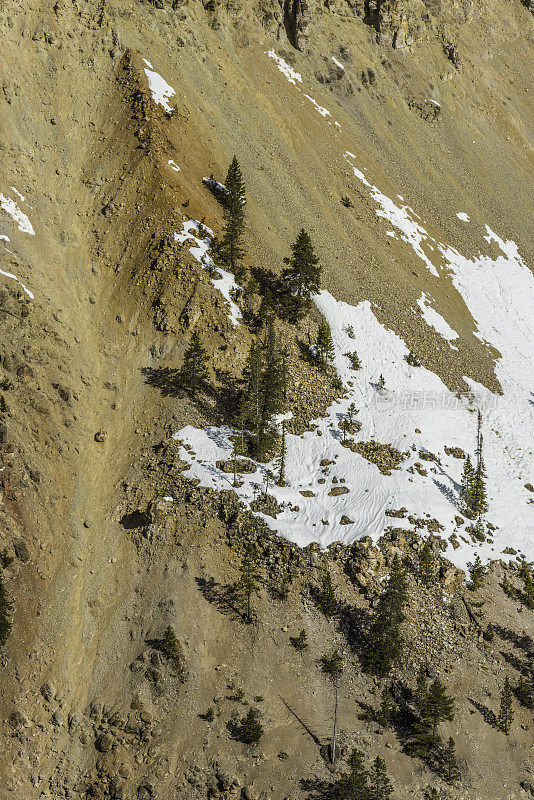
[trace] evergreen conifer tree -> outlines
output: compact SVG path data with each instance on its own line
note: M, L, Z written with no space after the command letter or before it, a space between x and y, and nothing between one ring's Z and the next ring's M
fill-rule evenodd
M338 609L338 604L330 572L328 570L323 577L322 587L317 594L317 603L321 611L327 616L331 616L335 614Z
M267 322L266 343L263 349L258 341L253 342L245 366L243 377L245 385L245 403L246 409L245 420L249 432L248 443L251 453L261 459L274 446L278 434L272 418L283 410L284 398L284 389L286 381L284 362L277 344L272 314Z
M419 560L419 567L421 579L423 583L427 588L433 585L435 580L435 566L432 548L428 539L423 546Z
M179 653L179 642L172 627L168 626L165 630L161 642L161 649L168 658L175 658Z
M308 644L307 635L305 629L301 629L297 637L291 637L291 643L297 650L302 651L308 648Z
M520 676L518 683L513 691L516 698L523 706L530 709L534 708L534 684L530 683L522 676Z
M374 617L370 627L369 638L369 646L366 659L368 667L372 672L380 676L385 677L402 652L403 640L401 633L401 625L404 619L403 609L407 601L407 594L408 588L406 576L399 557L395 554L385 588L378 601Z
M524 575L523 580L524 586L523 597L523 601L528 609L534 609L534 584L532 574L529 568Z
M425 721L427 721L432 731L432 735L435 736L439 723L445 720L452 721L454 718L454 707L453 698L447 694L444 684L436 677L429 687L426 698L422 711L422 715Z
M227 192L224 199L223 211L224 223L224 231L222 240L219 247L219 257L230 272L234 273L238 280L242 278L242 260L244 253L242 242L244 232L245 204L245 188L240 167L235 154L229 167L225 183Z
M513 698L512 689L507 675L501 694L500 707L498 718L499 725L502 731L507 735L509 735L514 715L513 704Z
M447 746L444 754L445 770L445 777L448 783L452 783L459 778L460 772L455 750L455 744L454 740L451 736L448 740Z
M258 711L252 707L251 707L241 722L239 734L239 740L245 744L253 744L257 743L263 734L263 728L260 722Z
M11 617L12 609L12 603L7 594L5 588L2 575L0 573L0 647L3 647L6 643L12 629Z
M256 555L252 547L248 546L245 551L240 567L240 577L237 586L238 592L244 601L245 609L245 619L248 623L252 621L252 598L254 594L259 595L259 573Z
M354 748L348 759L349 773L342 776L337 780L334 787L333 796L336 800L370 800L369 773L364 764L364 757L362 752Z
M389 800L393 792L387 773L385 761L381 758L378 755L373 763L369 774L370 790L370 800Z
M392 723L393 709L394 708L393 699L390 686L386 683L382 689L381 698L381 702L378 716L380 724L385 727L389 727Z
M197 329L193 331L189 345L185 352L182 366L179 373L179 381L181 386L193 395L196 395L208 377L207 364L208 358L207 353L202 345Z
M322 367L324 367L332 361L335 355L335 351L329 324L325 319L321 319L319 324L315 348L316 356L317 360Z
M331 677L334 687L334 703L333 726L333 730L331 750L331 762L335 763L337 755L336 745L337 743L337 723L339 678L343 673L343 659L337 648L329 654L325 654L321 659L321 668L323 672Z
M302 227L291 249L292 251L291 257L283 259L287 266L282 273L282 281L293 301L292 315L296 320L309 308L311 296L319 292L320 286L321 269L319 265L319 260L315 253L309 234Z
M416 706L421 716L426 705L428 692L427 670L425 665L421 663L416 680L416 691L415 696Z
M383 374L380 374L377 385L377 389L382 392L386 389L386 383Z
M461 487L460 492L462 504L462 512L468 517L474 517L473 504L473 488L475 473L469 453L465 460L461 480Z
M279 461L279 471L277 483L278 486L286 486L285 476L286 460L286 434L285 425L282 421L282 430L280 450Z
M485 574L486 570L482 563L479 555L477 553L474 563L470 566L471 584L471 588L475 591L481 588L484 582Z

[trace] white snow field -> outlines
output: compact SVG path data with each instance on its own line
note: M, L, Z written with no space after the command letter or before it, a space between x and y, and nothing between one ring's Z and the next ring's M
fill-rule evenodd
M458 334L451 328L443 317L430 305L429 306L430 299L427 293L422 292L421 297L416 301L422 312L422 315L426 323L432 327L445 339L450 342L451 341L458 338ZM388 231L386 235L390 235Z
M155 103L161 105L168 114L172 113L173 109L168 102L176 93L173 87L168 84L160 74L154 71L151 63L147 59L142 59L147 66L144 70L147 77L152 97Z
M268 487L283 509L275 518L262 515L269 527L302 547L314 541L325 547L336 541L348 543L368 534L375 542L388 526L415 529L408 519L387 517L385 510L407 508L407 516L436 518L443 527L439 534L447 541L454 532L457 546L450 542L445 556L465 570L478 553L483 560L515 557L502 551L511 547L531 561L534 557L534 495L524 485L534 482L534 275L525 265L514 242L502 239L486 225L484 238L493 254L468 258L453 247L435 239L426 230L422 218L397 194L400 206L369 181L353 153L346 151L343 157L376 205L376 215L384 219L384 234L405 243L412 252L406 256L421 259L433 276L446 282L447 290L457 289L474 321L475 335L500 353L494 370L502 388L502 396L467 378L470 393L462 396L448 390L439 377L423 367L412 367L405 361L409 351L401 337L379 323L368 300L351 307L323 290L314 300L330 324L335 348L335 366L346 390L345 397L333 403L324 417L311 422L316 428L299 436L286 434L286 487ZM277 474L277 463L257 464L256 473L239 475L240 486L232 487L233 476L218 470L216 461L232 457L231 427L198 429L188 426L173 435L181 442L180 457L190 465L187 475L214 489L232 489L246 505L254 498L268 470ZM498 528L483 542L473 541L464 528L472 523L456 525L463 460L445 454L445 446L475 454L477 409L482 411L489 511L484 519ZM339 423L354 402L362 428L352 439L392 445L407 455L399 468L386 475L364 457L343 446ZM459 336L433 306L431 298L424 292L417 302L423 318L453 349ZM191 251L200 261L209 248L209 239L200 240L189 233L198 223L188 222L181 233L196 241ZM303 78L271 50L268 54L293 86ZM345 354L356 350L363 366L355 372ZM379 391L376 384L382 373L387 389ZM420 458L425 452L437 455L439 462ZM469 216L460 211L458 218L467 223ZM342 486L349 492L331 495ZM226 286L232 285L233 276L227 275ZM351 521L342 525L343 514ZM416 529L425 536L426 528Z
M512 557L501 552L510 546L530 560L534 558L534 528L532 494L524 485L533 478L534 395L531 384L534 356L534 277L522 261L513 242L502 240L487 227L486 242L495 243L502 254L467 259L451 246L435 243L443 258L442 273L450 276L478 325L479 336L501 352L495 368L504 393L499 396L467 378L471 396L457 397L432 371L406 364L407 347L399 336L379 323L368 300L351 307L323 290L314 300L330 324L335 347L335 366L347 390L345 398L332 404L324 418L312 421L318 428L301 436L287 434L286 487L270 486L269 491L283 507L276 519L262 515L271 529L302 546L314 541L324 546L336 541L348 543L367 534L376 541L388 525L414 529L408 520L388 517L385 510L405 507L410 515L435 517L444 528L439 534L446 539L456 531L457 548L451 542L445 555L464 570L478 552L483 559ZM192 449L180 448L180 457L191 465L186 474L215 489L232 489L247 505L253 498L269 469L276 474L276 462L257 466L257 472L240 476L241 487L232 487L233 476L224 473L215 466L217 460L231 458L230 427L199 429L187 426L174 436ZM459 484L464 460L446 455L444 447L458 447L473 455L476 444L476 409L482 410L489 509L485 520L499 527L484 543L476 542L454 521L459 509ZM353 440L387 443L408 454L399 469L386 476L360 455L343 446L339 425L351 403L356 405L362 428ZM396 210L395 204L366 181L379 205L377 213L397 228L400 236L426 264L422 248L429 236L419 222L414 221L408 207ZM424 319L448 341L459 336L429 304L429 297L423 294L420 304ZM345 353L357 351L363 365L354 372ZM420 459L425 450L436 455L440 463ZM384 376L387 389L381 393L376 386L380 373ZM428 474L407 470L417 461ZM346 494L330 495L332 488L347 487ZM319 463L325 459L334 463L323 468ZM343 514L352 521L342 525ZM197 258L207 245L203 240ZM302 496L301 491L314 493L311 497Z
M181 243L192 241L194 245L188 248L194 258L205 268L216 271L220 277L212 278L213 285L223 296L230 307L229 318L233 325L237 326L242 316L240 309L232 298L232 292L240 288L232 274L216 266L208 252L210 248L213 231L206 226L203 226L203 233L199 233L200 222L193 220L189 220L183 224L182 232L174 234L174 240Z

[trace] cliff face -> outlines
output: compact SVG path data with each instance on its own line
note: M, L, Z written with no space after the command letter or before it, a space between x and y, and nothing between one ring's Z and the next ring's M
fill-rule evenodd
M299 228L309 229L323 264L325 289L347 305L369 300L380 323L403 338L450 390L465 389L467 377L498 393L497 345L483 338L449 268L432 272L415 252L421 242L428 262L439 266L438 243L449 242L469 261L482 254L497 261L502 252L485 227L516 244L526 265L532 264L532 15L526 2L479 2L181 2L0 0L0 276L2 451L0 552L5 550L4 586L14 602L13 630L3 651L0 677L2 757L0 797L101 798L305 797L331 776L320 752L330 733L331 690L315 663L337 636L348 664L341 705L343 744L385 754L398 797L422 796L428 785L467 799L529 797L532 724L527 712L518 708L514 744L503 752L502 734L485 722L480 708L496 709L505 669L531 675L533 613L498 589L504 566L494 565L483 599L501 637L491 646L465 610L463 580L441 563L453 601L445 607L439 593L420 593L414 576L409 640L422 651L399 667L399 681L412 682L417 661L436 656L414 621L422 612L440 631L437 663L459 699L455 735L466 778L452 790L427 765L406 755L400 737L360 717L364 705L377 705L377 686L359 667L357 637L346 630L364 624L395 545L365 554L370 572L346 568L346 560L364 557L357 548L328 556L349 616L334 624L317 612L310 589L320 583L327 557L287 545L234 501L187 481L183 453L171 435L184 427L225 422L219 401L226 376L239 374L252 337L246 326L231 323L227 304L187 247L178 248L174 234L191 218L220 231L222 208L202 178L212 174L221 181L235 152L247 182L247 262L278 271ZM298 344L318 322L316 311L292 339L292 408L303 427L329 405L335 393L331 384L298 358ZM221 597L235 578L245 542L252 540L263 558L257 624L245 625ZM195 326L209 347L214 392L200 405L174 391L172 378ZM229 737L225 722L262 695L266 744L251 752ZM413 234L386 236L377 191L390 199L402 194ZM454 349L418 312L422 293L455 330ZM271 591L287 549L294 568L290 596L284 603ZM173 625L182 646L180 659L166 659L157 643L167 625ZM311 650L302 657L288 639L307 627ZM198 718L211 705L216 711L214 723ZM398 546L409 560L414 545L403 540Z

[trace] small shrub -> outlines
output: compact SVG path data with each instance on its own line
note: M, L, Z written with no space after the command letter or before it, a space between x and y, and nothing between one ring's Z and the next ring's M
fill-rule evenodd
M308 646L307 635L305 630L301 629L300 633L295 637L290 637L290 641L293 647L299 651L305 650Z
M228 729L233 737L244 744L252 745L258 742L262 736L264 731L259 719L259 712L255 709L251 707L239 723L232 720L228 723Z
M204 720L210 723L213 722L214 718L215 718L215 714L214 710L212 706L210 706L206 711L206 712L199 714L199 717Z
M349 196L342 196L341 199L341 203L344 207L348 208L352 208L353 204Z
M415 354L414 354L411 350L406 358L407 363L411 366L416 367L420 367L421 363Z
M355 337L354 327L350 324L344 327L344 328L345 333L350 337L348 338L354 339Z

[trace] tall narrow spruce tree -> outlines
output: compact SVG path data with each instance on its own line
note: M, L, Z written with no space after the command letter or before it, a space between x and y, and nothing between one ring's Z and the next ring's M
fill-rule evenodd
M319 323L315 347L316 358L320 366L324 368L333 361L335 353L330 327L328 323L324 318Z
M318 293L320 288L321 269L318 258L315 253L311 239L306 230L302 227L291 249L291 256L283 260L287 266L282 273L282 281L292 300L291 316L296 321L309 309L311 296Z
M179 382L182 387L192 395L196 395L202 387L208 376L207 366L208 358L207 354L201 342L198 331L195 329L191 337L189 345L185 352L182 366L179 372Z
M395 554L385 588L378 601L374 617L370 627L366 660L368 668L375 674L385 677L401 654L404 642L401 632L401 625L404 619L404 610L408 597L408 587L406 575L399 556Z
M500 704L500 708L498 718L498 722L501 729L506 735L509 735L514 715L513 704L513 695L512 690L508 676L506 676L504 685L501 693Z
M330 676L332 680L334 688L334 700L333 727L331 749L330 755L332 763L335 763L337 756L337 728L338 710L339 680L344 670L343 659L337 648L329 654L325 654L321 659L321 668L324 673Z
M370 790L370 800L389 800L393 792L392 786L388 777L385 762L381 757L377 756L373 763L369 774Z
M242 262L244 251L242 242L244 233L245 219L245 187L240 167L235 154L229 167L225 183L226 191L223 208L224 226L223 237L219 247L219 257L225 266L241 281L243 275L243 269Z
M248 623L252 621L252 597L259 594L259 573L256 555L253 549L249 545L246 549L241 562L240 569L240 576L237 585L238 592L244 602L245 612L245 619Z

